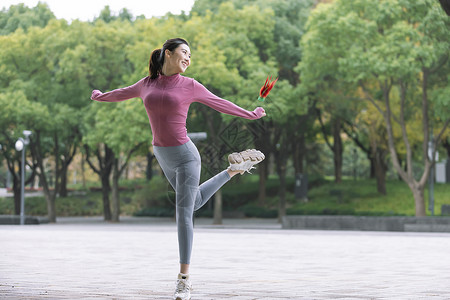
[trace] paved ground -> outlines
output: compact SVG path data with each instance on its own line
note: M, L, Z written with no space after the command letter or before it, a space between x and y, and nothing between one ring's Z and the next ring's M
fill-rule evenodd
M191 270L194 291L191 299L426 299L450 299L450 233L407 233L336 231L284 231L272 220L226 220L225 226L212 226L210 220L196 220L194 249ZM48 224L21 226L0 226L0 299L170 299L173 290L178 269L178 258L175 225L171 219L125 219L119 224L104 223L98 218L90 219L59 219L59 224Z
M10 197L14 197L14 194L11 192L7 192L9 191L5 188L0 188L0 198ZM42 191L33 191L35 192L26 191L25 193L26 197L42 196Z

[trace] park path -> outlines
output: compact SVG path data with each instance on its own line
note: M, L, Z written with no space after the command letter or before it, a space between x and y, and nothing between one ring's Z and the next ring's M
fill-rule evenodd
M270 299L450 299L450 233L428 233L282 230L275 220L225 220L225 225L219 226L211 225L211 219L196 219L191 275L193 284L192 299L231 299L235 300ZM98 218L61 218L57 224L17 226L10 225L0 226L0 299L171 299L178 267L178 259L175 223L170 219L144 218L126 218L119 224L104 223Z

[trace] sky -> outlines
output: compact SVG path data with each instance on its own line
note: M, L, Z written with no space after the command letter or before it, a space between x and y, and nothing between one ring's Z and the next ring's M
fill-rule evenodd
M196 0L128 0L124 1L118 0L111 0L109 1L103 0L24 0L20 1L8 0L0 0L0 9L8 9L11 5L15 5L22 3L29 7L35 7L38 2L46 2L50 9L58 19L65 19L68 21L78 19L82 21L90 21L99 15L101 10L108 4L111 10L114 15L118 14L122 8L127 8L133 16L145 15L146 18L157 17L163 16L170 11L173 14L180 14L183 10L188 14Z

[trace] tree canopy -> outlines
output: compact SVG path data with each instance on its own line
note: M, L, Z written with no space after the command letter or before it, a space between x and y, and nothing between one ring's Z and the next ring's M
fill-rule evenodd
M257 122L249 122L218 113L199 104L192 105L188 119L188 132L207 131L212 141L208 146L222 156L230 147L224 140L224 134L243 132L251 138L245 140L245 145L260 148L269 156L275 156L278 176L283 180L288 173L301 173L320 169L319 152L306 149L319 149L321 144L328 145L333 157L336 182L342 177L344 147L350 140L363 151L382 174L386 173L388 159L413 192L418 215L424 215L424 186L434 162L427 158L429 140L437 150L441 141L448 142L450 138L447 130L450 117L449 80L450 22L438 2L430 0L356 1L268 0L197 0L189 14L172 15L156 18L133 17L126 8L114 16L107 5L91 22L57 20L46 4L40 3L32 9L20 4L0 11L0 134L1 152L11 166L20 159L13 151L14 142L24 129L32 129L31 152L26 159L45 185L48 174L54 174L58 187L54 192L48 187L46 194L51 220L55 219L54 202L57 194L64 194L67 168L75 154L82 152L100 176L104 192L105 217L108 213L111 174L119 172L133 155L151 153L151 132L142 102L138 99L112 104L92 102L90 96L93 89L107 91L130 85L147 76L150 53L170 38L181 37L189 41L192 54L192 64L184 75L195 78L215 94L249 110L262 105L268 116ZM265 102L256 101L259 90L268 75L280 79ZM271 167L265 161L260 170L260 203L264 203L265 180ZM238 147L245 146L234 135ZM421 166L418 171L412 167L419 162Z

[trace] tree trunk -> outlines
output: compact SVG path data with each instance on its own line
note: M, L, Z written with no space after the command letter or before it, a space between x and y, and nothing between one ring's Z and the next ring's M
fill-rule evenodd
M119 186L119 180L120 176L119 167L119 159L115 157L114 162L113 175L112 196L112 212L111 221L114 222L119 222L120 214L120 207Z
M66 165L63 161L62 163L60 183L59 196L62 197L66 197L68 196L67 185L67 179L68 165Z
M271 122L266 122L262 120L254 123L250 123L249 126L253 128L254 132L258 133L254 141L256 149L261 151L265 156L265 160L258 165L259 180L258 195L258 203L261 207L265 206L267 193L266 192L266 184L269 174L269 159L271 155L273 146L272 140L273 134L273 127Z
M259 178L258 197L258 202L259 206L263 207L265 205L266 191L267 173L268 167L267 169L268 161L268 156L264 161L259 164Z
M376 162L374 166L375 171L375 175L377 182L377 190L380 194L385 195L387 194L385 181L386 175L386 170L384 162L384 160L381 153L378 153L382 150L377 149L377 152L375 160Z
M74 158L77 151L77 147L75 143L73 146L69 147L69 149L65 149L65 152L62 159L61 160L61 173L60 178L61 176L59 191L58 189L59 196L63 197L67 197L68 196L67 185L67 176L68 168ZM66 141L66 146L72 143L77 138L73 137Z
M308 122L310 121L310 117L314 112L315 108L312 106L308 109L308 113L300 116L297 119L297 123L295 131L294 129L295 134L293 143L294 149L293 162L294 166L295 174L304 174L305 170L304 169L304 164L306 153L306 132L308 132Z
M333 122L332 128L333 132L333 140L334 138L333 147L334 160L335 182L337 183L341 183L342 181L342 165L343 157L342 159L343 148L341 136L341 122L339 118L336 118Z
M14 197L14 211L15 215L20 215L20 196L21 198L20 192L21 194L20 173L18 177L16 173L15 163L16 161L12 159L13 158L5 155L7 159L7 164L9 172L10 173L12 177L12 181L13 185L12 185ZM20 161L19 163L19 171L20 169Z
M447 154L447 158L450 159L450 138L449 138L442 140L442 145L444 149L446 149Z
M286 168L287 160L283 157L279 163L280 165L278 169L278 173L280 181L279 200L278 218L278 222L281 223L284 216L286 216Z
M55 204L56 196L59 190L60 186L60 158L59 160L60 153L58 137L56 130L54 133L54 140L55 146L54 150L55 164L55 182L53 191L52 192L47 184L47 188L44 188L44 193L47 200L47 205L49 216L50 222L56 222L56 208ZM41 173L45 175L44 171Z
M416 187L410 186L410 188L412 191L415 203L415 213L416 217L422 217L426 216L425 198L424 195L424 189L420 187Z
M368 154L367 157L370 162L370 171L369 178L376 178L375 167L376 161L375 163L375 158L371 155Z
M111 221L111 213L109 197L109 193L111 190L109 179L112 169L114 161L115 156L113 151L106 144L102 144L97 147L95 152L98 162L99 167L97 169L95 166L90 160L90 151L89 147L85 144L86 154L86 161L90 167L100 178L102 185L102 195L103 205L104 221ZM102 146L104 151L100 151ZM104 152L104 155L102 156L101 152Z
M50 223L56 223L56 213L55 202L56 196L59 186L60 175L59 168L59 162L58 155L59 151L57 134L55 132L54 139L54 145L55 169L55 186L52 192L46 175L44 165L44 157L43 157L40 139L40 132L36 131L34 136L35 136L36 143L31 144L30 148L33 156L36 158L37 165L40 171L39 176L40 182L43 188L44 196L46 200L47 204L47 208L48 218Z
M87 189L86 184L85 166L85 159L83 154L82 153L81 160L81 165L82 185L84 190L86 190Z
M377 139L375 134L370 135L370 145L371 153L370 157L372 158L371 161L375 177L377 181L377 190L380 194L385 195L387 194L386 190L386 186L385 182L387 167L385 163L385 152L378 147Z
M279 191L278 214L278 220L281 224L282 219L286 214L286 176L288 155L291 151L293 142L289 134L285 131L278 133L280 134L279 147L275 153L276 165L276 169L280 182Z
M305 135L304 131L300 129L299 135L296 140L295 145L293 160L295 174L303 174L304 172L304 159L306 152Z
M147 180L151 180L153 175L152 162L153 164L154 155L149 151L146 156L147 160L146 172L146 176Z
M223 224L222 217L222 192L223 191L219 190L215 193L214 200L214 213L213 224L215 225L219 225Z
M39 174L40 181L42 185L45 199L46 199L47 207L48 218L50 223L56 223L56 210L55 205L56 193L56 189L52 190L51 190L46 177L44 170L43 163L38 161L40 168L41 172Z
M322 119L321 114L321 110L316 108L316 111L321 127L325 142L329 148L333 153L334 166L335 180L336 183L341 183L342 179L342 155L343 149L341 135L341 121L339 117L334 118L330 121L331 125L331 132L333 136L333 145L329 142L327 131Z
M56 212L55 201L56 197L55 192L51 193L48 193L45 197L47 201L47 207L49 222L52 223L56 223Z
M105 221L110 221L112 217L110 206L109 193L111 189L110 186L109 177L109 173L107 174L103 174L101 175L102 189L103 211Z

